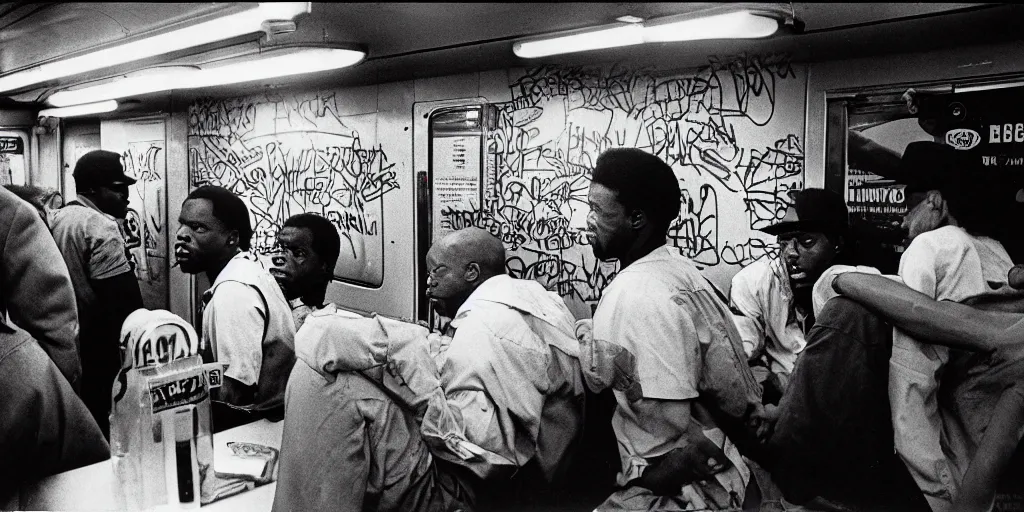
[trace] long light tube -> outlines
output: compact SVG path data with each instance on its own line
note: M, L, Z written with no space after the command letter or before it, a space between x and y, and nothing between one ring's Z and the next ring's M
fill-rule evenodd
M736 38L757 38L770 36L778 30L779 22L774 18L744 10L721 14L678 20L676 16L642 23L627 24L542 39L519 41L513 44L513 53L522 58L535 58L568 53L657 42Z
M523 58L534 58L552 55L642 44L643 40L643 25L629 24L586 32L533 41L523 41L514 43L513 50L516 55Z
M71 106L70 107L45 109L38 112L38 117L55 117L62 118L109 112L116 110L118 106L117 101L112 100L98 102Z
M48 98L48 103L58 107L116 99L176 89L188 89L240 83L335 69L351 66L361 61L365 56L364 52L355 50L327 48L308 48L298 52L201 68L174 68L168 72L124 78L107 83L74 90L57 92Z
M32 85L108 67L144 59L260 31L264 20L289 20L310 10L310 2L259 3L258 6L248 10L128 43L45 64L23 71L0 77L0 93Z

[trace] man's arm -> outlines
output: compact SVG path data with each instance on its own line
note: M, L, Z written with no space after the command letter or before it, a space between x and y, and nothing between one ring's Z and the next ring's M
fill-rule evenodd
M3 298L12 321L36 339L74 389L78 389L82 369L78 347L79 321L74 291L65 262L51 235L35 211L26 203L22 205L5 205L4 213L13 217L1 252L3 261L0 265L0 288L7 295ZM4 194L0 201L7 201L9 197L19 201L13 194Z
M219 285L205 312L210 318L206 323L210 332L202 334L215 348L218 362L229 364L224 374L224 385L213 394L214 399L236 406L251 406L262 365L262 344L266 318L265 306L258 291L244 284L235 282L226 282Z
M639 478L634 479L631 483L651 490L655 495L676 496L683 486L696 481L709 479L715 474L727 468L730 464L723 450L706 437L698 426L691 419L691 400L670 400L642 399L632 404L634 411L643 416L664 418L668 420L651 426L651 430L656 432L662 429L677 432L685 432L683 444L662 456L647 459L648 465Z
M747 267L734 276L730 290L730 306L741 314L733 315L734 322L741 336L744 350L748 359L756 358L764 350L766 331L763 316L762 308L757 299L756 278L757 274Z
M916 337L928 342L953 348L987 352L1019 342L1024 332L1024 315L999 310L999 303L980 304L976 307L948 301L937 301L905 285L878 275L851 272L838 275L831 285L836 291L864 305L896 326ZM997 311L986 311L986 307L992 307Z

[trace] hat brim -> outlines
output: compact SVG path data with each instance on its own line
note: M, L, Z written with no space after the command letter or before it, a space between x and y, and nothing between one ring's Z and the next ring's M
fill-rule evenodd
M759 229L762 232L772 235L776 235L795 232L828 232L835 231L824 226L819 223L807 221L785 221Z
M137 180L130 177L125 176L124 178L113 181L110 185L133 185L137 183Z

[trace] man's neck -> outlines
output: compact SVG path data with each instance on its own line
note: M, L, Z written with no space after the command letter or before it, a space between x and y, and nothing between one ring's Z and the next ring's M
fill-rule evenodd
M236 250L231 256L216 263L209 269L205 272L208 278L211 286L215 283L217 278L226 266L235 256L241 252L241 251Z
M624 269L636 261L648 255L655 250L663 246L667 243L667 239L663 237L650 236L646 235L641 235L624 257L619 258L620 266L620 270Z
M324 288L313 291L303 295L300 298L303 304L315 309L322 307L324 305L326 294L326 285Z

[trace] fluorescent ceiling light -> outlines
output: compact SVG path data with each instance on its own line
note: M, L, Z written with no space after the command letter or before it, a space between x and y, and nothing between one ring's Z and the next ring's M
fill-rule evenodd
M27 70L0 77L0 93L112 66L123 64L261 31L264 20L290 20L302 13L310 12L310 2L275 2L261 3L251 9L190 26L78 56L44 64Z
M522 58L535 58L558 54L573 53L583 51L635 45L643 43L643 26L638 24L629 24L586 32L551 38L532 41L520 41L513 44L513 53Z
M640 23L633 23L554 37L516 42L513 46L514 53L521 58L533 58L592 50L634 45L643 43L735 38L757 38L770 36L779 29L779 20L767 15L757 14L744 10L695 18L687 16L684 20L674 16Z
M645 42L663 42L729 38L733 39L758 38L770 36L778 30L779 24L777 19L751 13L747 11L741 11L695 19L645 25L643 35Z
M55 93L47 99L48 103L58 107L134 96L176 89L190 89L255 81L342 68L354 65L365 57L364 51L330 48L306 48L299 51L245 61L218 64L213 63L202 68L171 68L167 71L141 76L128 77L108 83Z
M77 105L69 107L46 109L42 110L38 113L38 117L54 117L61 118L108 112L116 110L118 106L117 100L108 100L106 101Z

